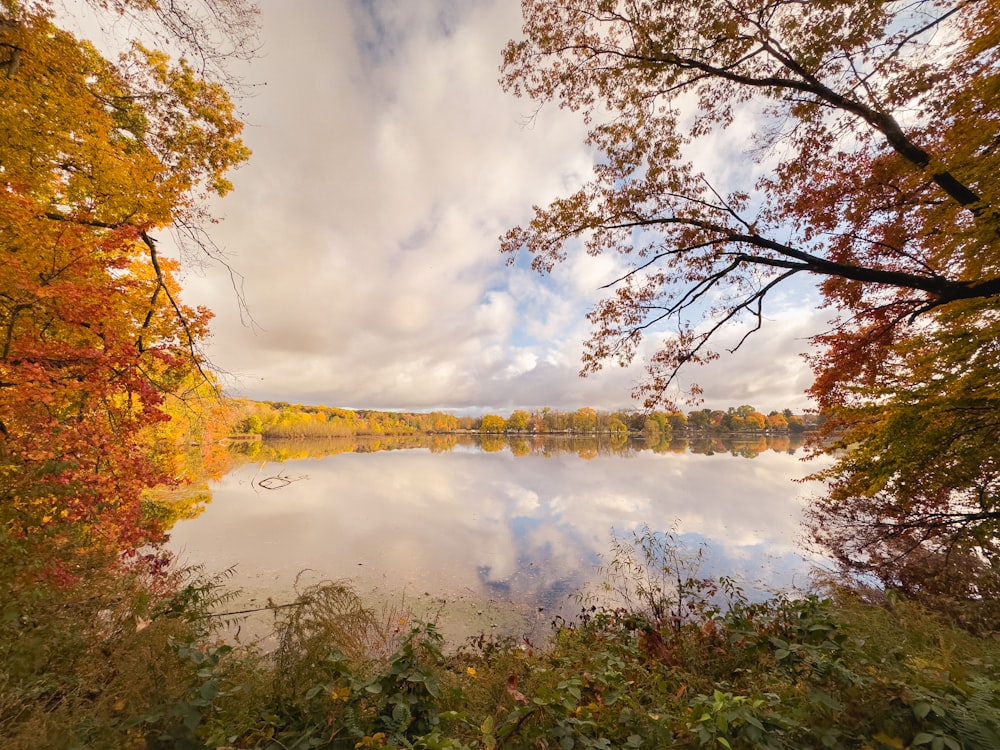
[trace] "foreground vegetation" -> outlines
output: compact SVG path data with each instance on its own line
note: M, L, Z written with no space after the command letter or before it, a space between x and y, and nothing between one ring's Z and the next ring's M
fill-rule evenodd
M632 542L616 541L601 600L585 600L582 618L555 630L550 644L480 637L463 644L444 644L433 623L413 622L405 611L373 611L343 582L328 582L300 591L294 606L273 608L277 647L267 653L253 645L223 644L216 636L226 601L224 580L208 581L163 566L155 555L112 566L94 559L72 588L38 578L39 569L23 564L16 541L1 536L3 616L0 625L0 723L5 748L354 748L391 747L448 748L547 747L879 748L984 749L1000 746L1000 648L995 640L960 630L903 599L828 587L825 596L779 596L763 603L748 602L731 580L702 580L670 537L647 532ZM34 576L36 586L17 585Z

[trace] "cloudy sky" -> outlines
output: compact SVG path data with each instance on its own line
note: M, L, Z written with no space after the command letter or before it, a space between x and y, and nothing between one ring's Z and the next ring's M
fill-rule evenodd
M217 204L213 236L240 275L254 325L242 314L227 273L220 267L189 271L183 279L186 302L208 305L217 314L207 355L225 373L228 392L250 398L380 409L507 411L515 407L606 408L634 405L629 396L642 371L611 366L597 376L579 379L580 353L589 328L584 316L618 270L610 260L575 256L547 278L534 274L523 260L509 268L498 250L498 235L529 218L532 207L574 190L588 176L595 156L582 145L586 131L578 116L504 94L498 84L500 50L521 31L520 8L516 0L263 0L261 55L245 73L253 95L242 102L253 159L234 175L235 191ZM705 387L705 406L751 404L763 409L804 406L809 373L800 355L822 318L808 297L774 298L766 327L738 355L685 375ZM724 174L743 162L738 135L707 166Z

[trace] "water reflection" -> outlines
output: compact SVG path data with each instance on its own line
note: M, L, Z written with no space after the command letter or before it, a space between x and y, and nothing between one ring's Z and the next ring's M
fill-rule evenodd
M410 438L308 446L304 444L242 446L243 461L212 487L213 500L200 517L176 525L170 547L216 571L237 563L241 584L279 600L303 569L315 578L352 578L364 589L406 593L410 600L464 602L473 620L471 628L490 626L487 602L514 606L530 631L557 612L569 613L568 595L585 589L594 579L613 532L624 534L645 524L654 529L675 529L686 542L709 544L707 574L734 574L757 586L784 586L804 579L806 564L796 545L804 494L810 489L792 481L818 468L798 461L791 443L735 443L712 439L656 446L631 441L616 445L593 438L486 440L450 434L428 444Z
M230 460L239 463L247 460L284 461L292 459L323 457L343 453L361 453L422 448L434 453L468 449L491 453L507 450L516 456L535 454L551 455L572 452L583 459L610 454L626 456L645 451L660 453L690 453L708 455L725 453L746 458L753 458L765 452L796 454L803 448L806 439L801 435L703 435L691 437L674 437L654 442L628 436L598 435L485 435L462 433L337 437L325 439L233 442L230 446Z

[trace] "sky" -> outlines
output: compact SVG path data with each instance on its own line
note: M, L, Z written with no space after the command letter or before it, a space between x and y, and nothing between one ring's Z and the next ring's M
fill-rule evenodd
M515 0L264 0L261 4L261 53L242 73L251 93L241 103L252 160L232 175L235 190L212 207L220 222L209 229L237 273L252 322L242 309L227 270L221 266L191 267L182 277L184 301L214 310L213 336L204 349L231 396L345 407L474 413L550 406L558 409L639 407L629 394L642 376L641 362L626 370L614 364L583 380L579 376L581 350L590 330L585 315L602 295L599 287L621 274L616 261L576 254L547 277L534 273L523 258L510 267L499 251L499 234L530 219L532 206L572 192L588 178L597 155L584 146L586 128L579 115L512 97L497 84L503 44L521 34L520 6ZM763 410L806 407L810 372L801 355L825 318L811 295L802 290L770 299L764 328L735 355L684 373L683 383L697 382L704 390L704 407L719 408L749 403ZM719 182L746 164L740 133L729 133L722 149L704 153L706 166Z

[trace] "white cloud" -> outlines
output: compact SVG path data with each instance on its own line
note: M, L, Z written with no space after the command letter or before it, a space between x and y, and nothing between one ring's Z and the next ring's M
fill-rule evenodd
M502 45L519 34L521 22L516 3L487 0L471 3L425 0L374 3L264 0L262 14L264 54L249 70L248 79L263 83L245 104L252 161L235 175L236 190L215 207L224 220L211 231L245 279L245 294L259 331L243 325L227 273L217 268L185 275L185 300L210 306L218 314L207 353L220 368L235 375L230 390L251 397L377 408L561 406L624 406L642 371L611 366L594 378L578 379L580 353L589 328L584 316L602 292L598 288L622 273L621 258L576 255L548 276L535 275L520 262L508 268L498 250L498 234L530 217L531 206L568 193L587 177L594 157L584 144L585 126L573 113L511 98L497 84ZM808 375L797 353L805 348L805 315L779 315L741 356L688 376L710 386L709 398L726 405L752 398L779 406L799 404Z

